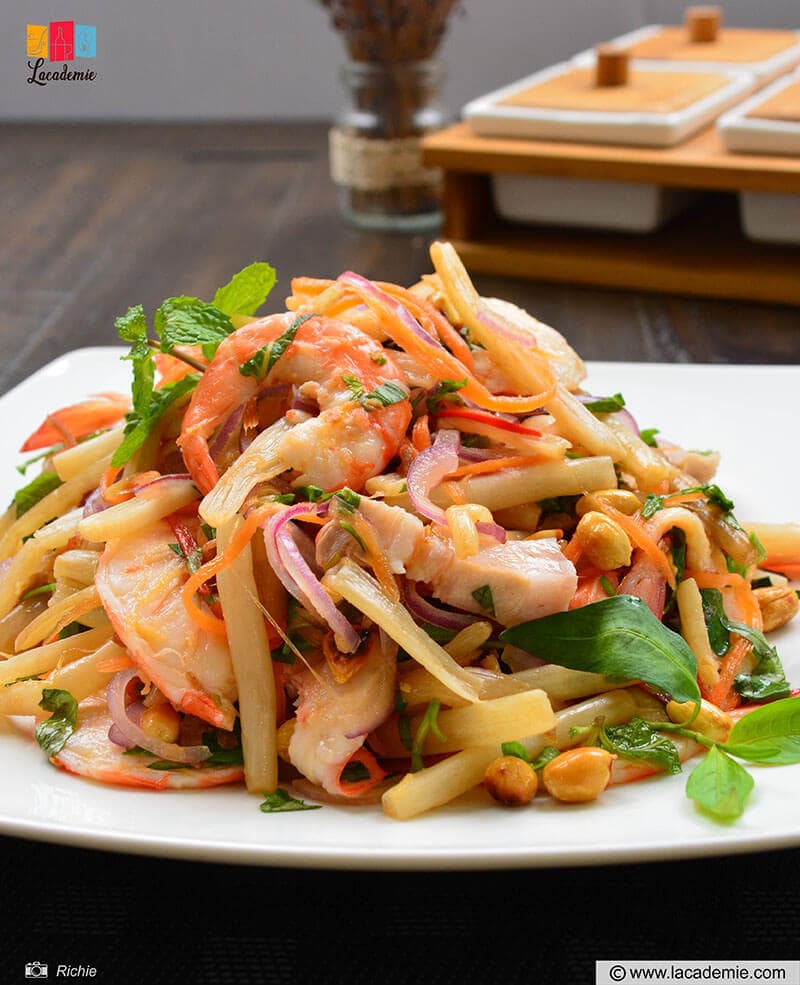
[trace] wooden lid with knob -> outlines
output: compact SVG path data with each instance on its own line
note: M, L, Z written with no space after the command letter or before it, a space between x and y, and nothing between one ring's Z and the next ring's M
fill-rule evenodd
M595 83L597 87L625 86L629 79L629 51L614 45L607 44L595 47L596 61Z
M685 21L689 34L689 38L692 43L709 43L717 40L722 21L722 9L718 6L693 6L687 8L685 12Z

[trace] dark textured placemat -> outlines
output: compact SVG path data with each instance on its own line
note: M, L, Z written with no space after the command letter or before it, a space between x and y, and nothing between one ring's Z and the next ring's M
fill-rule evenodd
M594 982L594 960L647 958L798 959L800 850L685 862L593 868L447 873L320 872L193 863L110 854L0 838L3 854L0 924L0 982L24 982L24 963L36 960L48 963L52 982L58 963L96 966L96 982L118 985L187 982L218 985L261 983L387 985L411 983L513 985Z

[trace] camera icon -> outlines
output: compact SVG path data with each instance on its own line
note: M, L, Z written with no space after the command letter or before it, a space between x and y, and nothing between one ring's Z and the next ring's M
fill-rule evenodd
M48 965L37 961L25 964L24 972L27 979L43 979L48 978Z

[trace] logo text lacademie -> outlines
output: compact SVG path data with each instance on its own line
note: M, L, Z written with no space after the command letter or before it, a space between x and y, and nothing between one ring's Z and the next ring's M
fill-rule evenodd
M58 21L43 25L27 24L26 52L29 59L27 63L29 71L28 83L45 86L50 82L91 82L97 78L97 73L92 69L72 68L66 63L79 59L96 58L96 26L77 24L73 21ZM48 63L59 62L64 64L61 69L49 70L43 67Z

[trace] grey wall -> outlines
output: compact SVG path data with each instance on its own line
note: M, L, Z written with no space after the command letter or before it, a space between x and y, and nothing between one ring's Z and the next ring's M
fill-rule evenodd
M336 80L343 53L340 40L328 26L326 12L313 0L0 0L0 119L31 120L125 119L257 119L330 117L342 101ZM448 71L444 98L453 113L470 98L572 54L599 41L646 23L679 21L685 3L674 0L463 0L462 12L455 16L441 55ZM25 25L60 19L97 25L98 58L73 64L95 68L99 77L92 83L50 83L44 88L26 83ZM800 0L732 0L724 4L728 24L800 28Z

